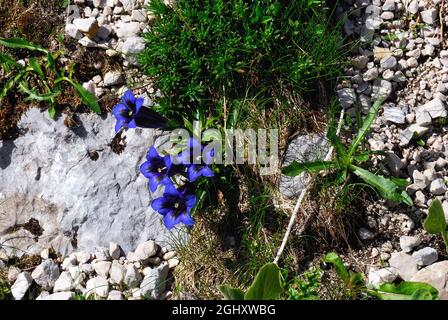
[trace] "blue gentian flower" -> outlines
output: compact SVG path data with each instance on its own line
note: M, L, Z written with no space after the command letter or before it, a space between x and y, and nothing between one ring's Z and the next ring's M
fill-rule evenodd
M194 182L202 176L207 177L213 177L214 175L213 171L209 165L210 165L214 155L214 151L213 149L207 154L205 154L202 158L202 154L204 149L195 138L190 138L189 143L189 147L177 156L177 162L187 166L187 171L188 177L190 182ZM201 163L193 163L196 162L191 160L194 156L194 150L200 150L199 156L201 157Z
M172 162L170 156L161 157L153 146L151 146L148 152L146 157L147 161L143 163L140 167L140 171L145 177L149 179L149 187L151 192L155 192L157 188L160 184L167 186L172 184L170 177L175 173L174 171L176 166Z
M125 93L120 103L113 108L112 112L117 120L115 128L116 133L120 131L123 127L128 129L137 127L146 128L166 128L167 124L167 119L162 116L153 110L143 106L144 100L143 98L136 98L130 89Z
M187 226L191 226L194 225L194 221L190 215L191 210L196 204L197 200L195 195L191 193L188 187L184 187L179 190L172 185L168 185L165 190L163 197L153 200L151 205L153 209L163 215L165 227L170 230L179 223L182 223Z

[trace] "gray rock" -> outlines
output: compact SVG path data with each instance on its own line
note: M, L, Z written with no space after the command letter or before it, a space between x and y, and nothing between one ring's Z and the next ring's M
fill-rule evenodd
M389 97L392 92L392 83L386 80L376 79L378 80L375 80L373 85L372 88L372 99L376 100L381 99L385 99Z
M130 22L126 23L124 22L120 22L116 24L117 30L116 28L116 33L119 38L121 38L125 39L131 37L137 37L140 32L140 23L138 22Z
M430 187L430 192L434 195L440 195L444 194L447 190L447 187L443 179L437 179L433 181L432 180Z
M395 9L395 1L393 0L386 0L382 7L382 10L387 11L394 11Z
M110 290L107 300L123 300L123 296L122 292L121 292L117 290L112 290L111 292Z
M113 242L112 241L109 245L109 254L112 259L117 260L120 258L122 250L121 249L119 245Z
M384 268L377 270L373 270L369 272L368 279L368 283L376 288L380 285L384 283L391 283L395 281L398 275L395 271L395 270L389 267L388 268Z
M434 8L430 8L430 9L422 11L421 13L421 17L423 21L424 22L432 25L435 21L436 20L438 11Z
M123 73L120 71L108 71L104 76L103 84L106 88L107 87L115 86L123 84L125 79L124 78Z
M369 81L377 79L379 74L378 68L374 67L366 71L363 75L363 80L365 81Z
M328 145L328 141L324 135L318 134L312 134L308 135L301 135L294 139L290 144L285 155L283 166L286 166L290 164L295 160L298 162L304 162L322 160L324 159L329 148ZM285 175L281 175L279 182L279 189L284 197L291 198L299 195L309 182L309 176L307 173L303 173L295 177L289 177Z
M441 117L447 117L448 113L447 112L443 102L439 99L435 98L417 109L417 112L421 112L425 111L429 113L432 119L438 118Z
M141 281L142 281L142 277L138 270L134 265L130 264L127 268L124 281L125 285L129 288L135 288L139 286Z
M365 228L360 228L358 231L358 233L359 237L363 240L371 240L375 238L375 234L369 230Z
M405 166L404 164L398 156L393 152L386 152L385 156L385 160L388 167L391 171L394 176L398 176L400 172L401 169Z
M389 264L393 271L398 273L401 279L406 281L410 281L415 274L416 274L418 270L416 261L412 256L407 254L403 252L394 253L393 252L389 260Z
M146 298L155 299L160 299L162 295L166 289L166 281L169 269L168 265L166 263L156 268L151 270L151 272L147 275L145 277L140 285L141 295Z
M150 240L145 242L138 245L134 253L133 257L134 261L144 261L153 256L156 254L158 249L156 244L154 241Z
M61 273L60 277L58 279L55 283L54 287L53 292L65 292L74 289L74 282L70 273L71 272L66 271Z
M438 255L437 250L434 249L430 247L426 247L413 253L412 255L416 261L419 266L426 266L430 265L438 260Z
M409 4L407 8L407 11L412 14L416 14L418 12L419 8L418 1L416 0L412 0Z
M92 39L95 37L99 27L98 25L98 21L94 18L89 18L83 19L79 18L73 20L73 24L77 29L78 31L82 33L90 39Z
M22 300L31 285L33 281L32 277L31 276L28 272L23 272L18 275L18 276L16 280L12 286L11 287L11 293L13 296L15 300Z
M111 241L119 243L125 252L134 249L139 243L153 238L157 243L172 248L174 242L184 241L185 233L180 229L168 231L164 226L160 215L152 210L149 205L152 197L160 197L161 189L152 196L148 193L147 180L139 173L139 167L144 161L147 150L154 142L154 131L138 129L126 131L126 149L119 156L108 146L114 135L115 119L110 115L103 118L93 114L80 114L77 120L79 127L74 129L67 128L62 117L55 121L49 118L47 113L32 108L26 112L19 124L19 132L25 132L13 141L5 140L0 142L0 179L2 183L0 198L0 241L6 249L13 247L18 248L15 253L25 252L39 255L42 250L51 247L65 255L73 251L72 242L76 239L79 252L93 252L96 246L108 246ZM23 229L12 231L14 226L27 223L31 219L36 219L43 230L42 235L38 237ZM96 162L89 157L89 152L95 152L99 157Z
M431 124L432 123L432 119L429 113L430 112L424 111L426 110L417 109L416 112L416 123L421 126L426 126Z
M109 249L105 247L96 247L95 250L95 257L97 261L110 261L111 259L110 252L109 254Z
M406 121L405 116L406 116L404 112L401 108L397 107L384 107L384 111L383 115L388 121L399 124L404 124Z
M426 283L437 289L439 293L439 300L448 300L448 261L442 261L433 264L422 269L415 274L409 281Z
M125 54L137 54L141 52L145 49L145 42L143 38L139 37L128 37L123 44L121 51Z
M411 252L413 248L421 244L421 240L419 237L415 236L401 236L399 241L401 249L405 252Z
M102 261L92 264L93 267L96 273L100 276L106 279L108 278L110 269L112 263L109 261Z
M60 275L59 266L51 259L45 260L39 265L35 268L31 275L32 279L41 287L45 290L51 290L54 286L56 282Z
M103 298L107 298L109 293L109 285L107 280L102 277L96 277L89 279L86 284L86 288L85 293L86 297L93 295L97 297Z
M397 61L395 57L393 56L389 56L381 59L380 64L383 69L390 69L394 68L397 64Z
M126 274L126 270L125 267L116 261L113 261L112 264L110 271L110 281L115 284L122 284L124 280Z
M347 108L351 107L356 101L356 94L353 88L345 88L343 89L342 89L337 92L338 94L339 100L342 106L342 107Z

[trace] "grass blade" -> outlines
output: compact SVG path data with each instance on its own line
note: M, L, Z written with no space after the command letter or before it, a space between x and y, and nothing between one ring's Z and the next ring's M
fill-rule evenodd
M338 164L336 162L320 161L311 162L303 163L298 163L297 161L293 161L289 166L285 167L282 171L282 173L288 176L297 176L303 172L317 173L318 172L325 170L333 169L338 167Z
M23 49L33 51L38 51L47 54L48 52L47 50L24 39L18 38L14 38L8 39L4 38L0 38L0 45L1 45L14 49Z

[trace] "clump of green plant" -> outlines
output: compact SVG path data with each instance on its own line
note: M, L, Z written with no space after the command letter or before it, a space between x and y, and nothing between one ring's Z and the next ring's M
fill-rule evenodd
M434 199L431 203L427 216L423 224L424 229L431 234L440 234L445 244L447 252L448 254L448 231L443 207L441 201L438 199Z
M323 272L319 267L314 267L309 270L303 273L301 276L293 278L290 284L288 284L286 292L287 298L289 300L319 300L319 289L321 285L321 280Z
M10 286L6 278L6 275L0 271L0 301L4 300L8 300L12 298Z
M342 183L346 181L349 173L353 173L364 181L368 185L378 192L384 198L399 203L404 203L411 206L413 204L412 200L406 192L407 180L395 178L387 178L364 169L359 166L368 161L371 155L375 154L378 152L361 150L360 146L368 133L382 103L381 100L374 103L357 134L347 149L337 135L335 126L329 126L327 137L334 148L336 153L335 161L319 161L303 163L294 162L282 170L284 174L290 176L297 176L303 172L316 173L323 171L332 171L335 173L337 182Z
M403 281L397 285L389 283L383 283L377 289L369 285L366 287L364 276L363 274L350 271L345 267L341 258L335 252L329 252L324 258L324 262L330 263L334 268L337 274L342 281L344 285L347 295L351 297L371 297L383 300L438 300L438 290L430 285L424 283Z
M278 104L274 106L275 99L285 102L292 93L303 93L315 88L316 81L335 77L341 69L341 62L343 39L340 32L340 25L333 26L329 21L330 11L322 0L294 0L290 1L268 0L205 0L177 1L172 5L166 5L163 0L152 0L148 7L150 14L156 17L154 24L144 36L146 43L146 49L140 56L140 61L146 73L154 79L154 86L164 94L159 100L159 111L171 118L189 118L199 112L223 126L225 120L229 124L253 111L244 105L244 101L263 101L253 107L264 110L279 108ZM292 106L286 103L285 107L292 113Z
M4 77L6 81L4 86L0 90L0 108L1 102L8 94L11 90L15 89L26 96L26 100L49 103L48 110L50 117L54 118L56 111L56 97L62 93L62 88L61 84L64 82L74 87L84 104L88 106L91 110L97 113L101 113L100 107L94 96L81 85L73 79L73 65L68 68L68 72L62 67L60 67L56 60L58 56L45 49L26 40L22 39L6 39L0 38L0 45L13 49L23 49L36 54L36 56L30 56L27 63L23 65L15 61L12 57L5 53L0 53L0 66Z

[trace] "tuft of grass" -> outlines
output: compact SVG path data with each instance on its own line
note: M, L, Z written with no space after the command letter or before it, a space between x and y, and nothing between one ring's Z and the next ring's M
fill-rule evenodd
M12 298L10 285L7 279L7 277L5 273L0 271L0 301L3 300L11 300Z
M171 118L190 118L199 113L217 119L218 124L222 126L224 122L231 123L233 119L242 119L251 114L255 117L261 114L265 119L271 118L278 119L278 111L287 114L289 119L297 119L296 101L292 95L306 95L320 85L320 81L330 80L341 73L343 50L343 39L339 23L335 26L330 23L331 11L322 0L294 0L290 1L268 0L203 0L179 1L171 6L166 5L163 0L153 0L148 7L149 13L155 16L155 21L150 31L144 34L146 49L139 57L145 73L154 78L154 86L164 94L159 99L159 111ZM240 128L246 123L239 121Z

